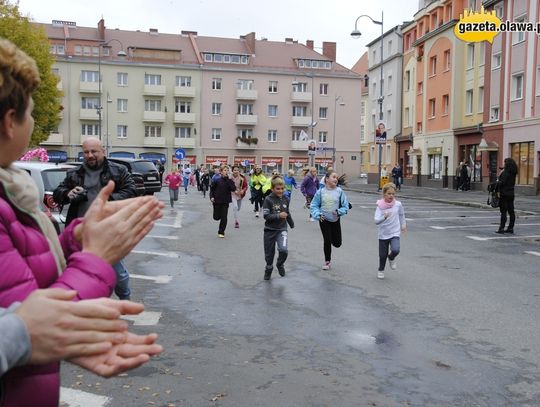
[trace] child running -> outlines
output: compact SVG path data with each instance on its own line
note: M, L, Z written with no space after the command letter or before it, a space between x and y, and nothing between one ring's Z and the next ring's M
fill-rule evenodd
M239 223L238 214L241 208L242 201L247 191L248 183L245 177L240 172L240 168L237 164L232 167L232 179L236 187L235 191L231 193L232 202L233 206L233 211L235 222L235 229L240 227Z
M406 224L403 205L395 199L396 185L392 183L388 183L383 186L382 192L383 198L377 201L377 206L374 217L375 222L378 226L379 252L379 265L377 278L384 279L384 271L386 263L386 259L388 258L391 270L396 270L397 267L395 259L400 252L400 231L406 232Z
M272 191L265 199L263 203L263 215L265 220L264 233L263 239L266 264L264 276L264 280L270 280L273 269L273 265L276 243L278 250L278 256L276 266L281 277L285 276L285 272L284 263L288 255L288 239L287 224L294 229L294 222L289 211L289 199L284 196L285 186L283 178L279 175L274 175L271 179Z
M181 178L178 174L178 170L174 168L171 173L166 176L164 183L168 186L170 199L170 204L171 208L174 208L174 202L178 200L178 196L179 186L181 182Z
M338 185L338 174L334 171L326 172L325 179L325 185L316 192L311 202L311 215L312 219L319 220L319 224L323 239L323 245L325 261L322 267L323 270L329 270L331 266L331 256L332 246L337 248L341 246L342 240L340 217L348 213L349 203L346 195Z
M285 186L285 195L289 200L290 201L291 199L293 187L297 190L297 184L293 174L295 174L294 170L290 169L287 174L284 178Z
M315 194L319 189L319 181L317 177L317 171L315 167L311 167L305 176L301 184L301 191L305 198L306 199L305 208L309 208L312 200ZM310 211L310 216L309 220L314 221Z

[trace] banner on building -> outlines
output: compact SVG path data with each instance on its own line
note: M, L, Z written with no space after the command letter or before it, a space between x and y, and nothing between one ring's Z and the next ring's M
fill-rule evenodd
M248 162L248 165L252 165L251 166L255 165L256 159L256 157L254 156L234 156L234 164L237 165L245 165L245 162Z
M269 167L273 167L277 165L282 165L283 163L283 157L262 157L262 165L265 165Z
M206 156L205 159L205 164L215 165L217 166L228 163L228 156L215 156L211 155L213 156Z
M309 158L307 157L296 157L292 156L288 158L289 166L293 165L294 166L298 168L304 167L309 165Z

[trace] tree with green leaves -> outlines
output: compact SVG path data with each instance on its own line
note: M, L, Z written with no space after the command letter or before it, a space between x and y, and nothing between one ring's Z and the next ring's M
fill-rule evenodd
M58 78L51 72L54 59L49 52L49 41L44 29L30 22L29 18L21 15L17 4L13 4L6 0L0 0L0 36L11 41L35 60L40 73L41 82L33 97L35 105L33 115L35 122L34 130L30 142L30 146L36 146L47 139L51 131L56 128L60 120L60 103L62 92L57 89Z

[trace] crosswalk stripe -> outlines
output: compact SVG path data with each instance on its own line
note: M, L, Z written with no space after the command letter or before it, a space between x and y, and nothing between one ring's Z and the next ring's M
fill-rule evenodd
M147 251L137 250L133 250L129 253L133 254L137 254L150 255L168 257L175 258L179 258L180 256L179 254L170 252L165 252Z
M540 238L540 235L527 235L529 236L523 235L514 236L516 235L509 236L511 235L507 235L505 236L488 237L474 236L466 236L466 238L468 238L472 240L483 241L501 239L516 239L535 238Z
M60 405L70 407L104 407L108 405L112 399L108 397L94 394L71 388L61 387L60 390Z
M158 284L164 284L168 283L172 280L172 276L166 275L151 276L135 274L130 273L130 278L140 279L153 281Z
M524 253L540 257L540 252L532 251L525 251Z
M144 237L148 237L158 239L178 240L180 238L177 236L166 236L152 235L148 235Z

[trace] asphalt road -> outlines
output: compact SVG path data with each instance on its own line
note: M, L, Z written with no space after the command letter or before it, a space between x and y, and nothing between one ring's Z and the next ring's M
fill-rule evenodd
M297 227L289 233L289 257L286 264L287 274L283 279L274 271L271 282L263 281L264 261L262 244L263 220L255 218L247 199L240 214L241 229L232 228L232 207L225 239L218 239L209 202L192 189L173 212L167 208L165 217L126 260L132 278L133 298L146 304L147 312L134 328L137 332L157 332L166 351L146 365L123 376L106 381L65 363L62 376L64 406L294 406L540 406L540 326L537 321L540 313L540 215L518 217L515 236L497 236L498 211L409 199L403 200L409 232L402 237L397 271L387 268L385 280L377 280L377 236L373 218L376 196L348 192L354 208L342 219L343 247L334 250L331 270L323 271L322 239L317 222L309 222L298 192L293 193L292 212ZM164 200L168 197L165 191L157 195Z

